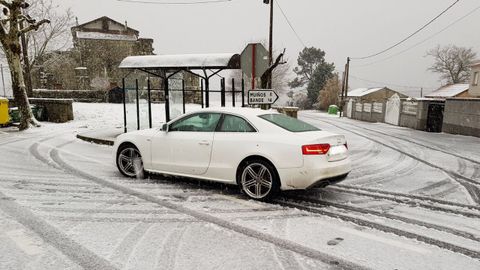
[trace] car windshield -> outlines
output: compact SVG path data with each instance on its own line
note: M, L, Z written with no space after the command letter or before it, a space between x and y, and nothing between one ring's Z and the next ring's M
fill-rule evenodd
M264 115L260 115L259 117L280 127L289 131L294 132L320 131L320 129L309 124L294 118L281 114L266 114Z

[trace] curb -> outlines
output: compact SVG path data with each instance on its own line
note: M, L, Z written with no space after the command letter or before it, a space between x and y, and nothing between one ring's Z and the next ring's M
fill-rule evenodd
M103 145L113 146L114 142L114 141L106 139L102 139L96 138L88 137L78 134L77 133L76 137L81 140L89 142L98 144Z

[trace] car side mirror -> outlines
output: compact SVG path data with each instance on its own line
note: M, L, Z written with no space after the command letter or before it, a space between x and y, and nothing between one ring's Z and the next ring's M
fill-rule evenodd
M168 124L163 124L161 130L167 132L168 132Z

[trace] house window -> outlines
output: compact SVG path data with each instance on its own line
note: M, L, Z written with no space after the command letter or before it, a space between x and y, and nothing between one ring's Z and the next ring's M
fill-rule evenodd
M477 86L479 81L479 72L474 72L473 78L473 82L472 84L473 86Z

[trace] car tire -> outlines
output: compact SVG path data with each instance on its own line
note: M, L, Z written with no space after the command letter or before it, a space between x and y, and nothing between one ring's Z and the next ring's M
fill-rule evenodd
M124 144L119 147L117 152L116 161L117 167L120 172L125 176L132 178L142 179L145 178L145 172L143 166L143 162L141 154L137 147L132 144Z
M280 191L279 177L275 168L271 163L261 159L253 159L243 162L240 166L237 175L237 180L241 190L245 195L252 199L262 201L268 201L275 197Z

